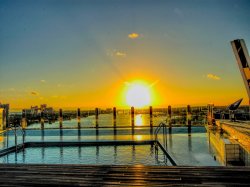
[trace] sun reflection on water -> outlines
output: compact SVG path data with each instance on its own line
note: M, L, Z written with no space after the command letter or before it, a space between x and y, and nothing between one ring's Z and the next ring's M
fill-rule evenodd
M135 140L140 140L138 141L143 140L143 136L141 135L135 135Z
M138 126L143 126L144 120L145 119L143 119L141 114L137 115L135 117L135 125Z

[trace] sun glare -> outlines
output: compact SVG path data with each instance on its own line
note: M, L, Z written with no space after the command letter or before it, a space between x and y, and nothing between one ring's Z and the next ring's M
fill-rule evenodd
M128 90L126 94L126 101L128 105L136 107L143 107L149 105L151 100L150 99L150 91L148 86L142 84L136 83L132 84L130 84Z

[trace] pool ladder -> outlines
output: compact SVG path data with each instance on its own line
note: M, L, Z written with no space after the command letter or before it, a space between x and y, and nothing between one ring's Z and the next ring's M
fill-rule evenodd
M158 138L158 134L162 127L163 134L162 132L163 138L163 145L162 145L165 150L167 149L167 126L164 122L161 122L155 130L154 134L155 136L155 147L157 151L158 149L159 142Z
M170 161L173 166L177 166L176 162L174 160L169 154L167 151L167 127L166 123L162 122L161 122L155 130L154 134L155 136L155 144L154 142L155 146L154 145L155 149L155 153L157 161L158 159L158 151L159 147L160 147L162 151L163 151L165 156L164 157L164 162L167 163L167 158ZM162 145L158 139L158 134L162 128L162 134L163 136L162 141L163 139L163 143Z
M10 126L11 130L13 130L15 135L15 148L16 152L22 148L24 150L25 133L23 129L20 124L15 124ZM17 140L17 129L21 130L22 134L22 144L20 145L18 145Z

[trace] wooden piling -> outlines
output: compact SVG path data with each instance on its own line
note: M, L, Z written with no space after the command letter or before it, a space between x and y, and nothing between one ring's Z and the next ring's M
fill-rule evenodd
M45 134L44 133L44 129L41 129L41 137L42 143L44 140Z
M131 118L132 128L134 128L134 116L135 114L134 107L131 107Z
M41 111L41 120L40 121L41 125L41 129L44 129L44 113L45 112Z
M131 118L134 118L135 110L134 112L134 107L131 107Z
M172 128L172 124L171 120L172 114L171 106L169 104L168 109L168 116L169 130L173 129Z
M98 121L99 113L99 109L97 108L95 108L95 114L96 124L96 128L100 127L99 126Z
M113 107L113 120L116 120L117 114L116 107Z
M117 112L116 111L116 107L113 107L113 123L114 133L116 133L116 118Z
M80 108L78 108L77 111L77 120L79 124L81 117Z
M191 131L191 117L192 119L191 113L191 109L190 105L187 105L187 118L188 132L190 135Z
M81 131L79 127L79 123L78 125L78 141L81 141Z
M99 110L98 108L95 108L95 116L96 120L98 120Z
M60 129L62 129L62 128L63 114L62 109L59 109L59 121Z
M60 130L60 141L63 141L63 131L61 127Z
M153 109L151 105L149 108L150 122L150 134L153 134Z
M149 108L150 119L151 118L153 117L153 109L151 105Z

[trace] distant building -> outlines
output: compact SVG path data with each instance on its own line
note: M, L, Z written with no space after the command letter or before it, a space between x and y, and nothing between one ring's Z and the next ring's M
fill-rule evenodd
M39 112L39 107L37 106L31 106L31 112L33 116L37 116Z
M6 127L6 117L5 110L2 108L0 108L0 131L4 130Z
M52 107L47 107L47 104L43 104L39 106L41 107L40 108L37 106L31 106L31 108L29 109L23 109L23 117L27 118L28 119L40 117L42 116L47 118L52 116L54 113L54 111Z
M5 122L5 127L8 126L9 122L9 104L1 104L0 102L0 109L1 109L5 110L3 111L4 117L4 119L3 119Z
M48 118L48 117L53 115L54 113L54 111L52 107L47 107L49 108L46 108L43 110L44 116Z
M112 113L113 109L111 108L106 108L106 112L108 113Z
M40 106L40 110L43 111L47 108L47 104L41 104Z

